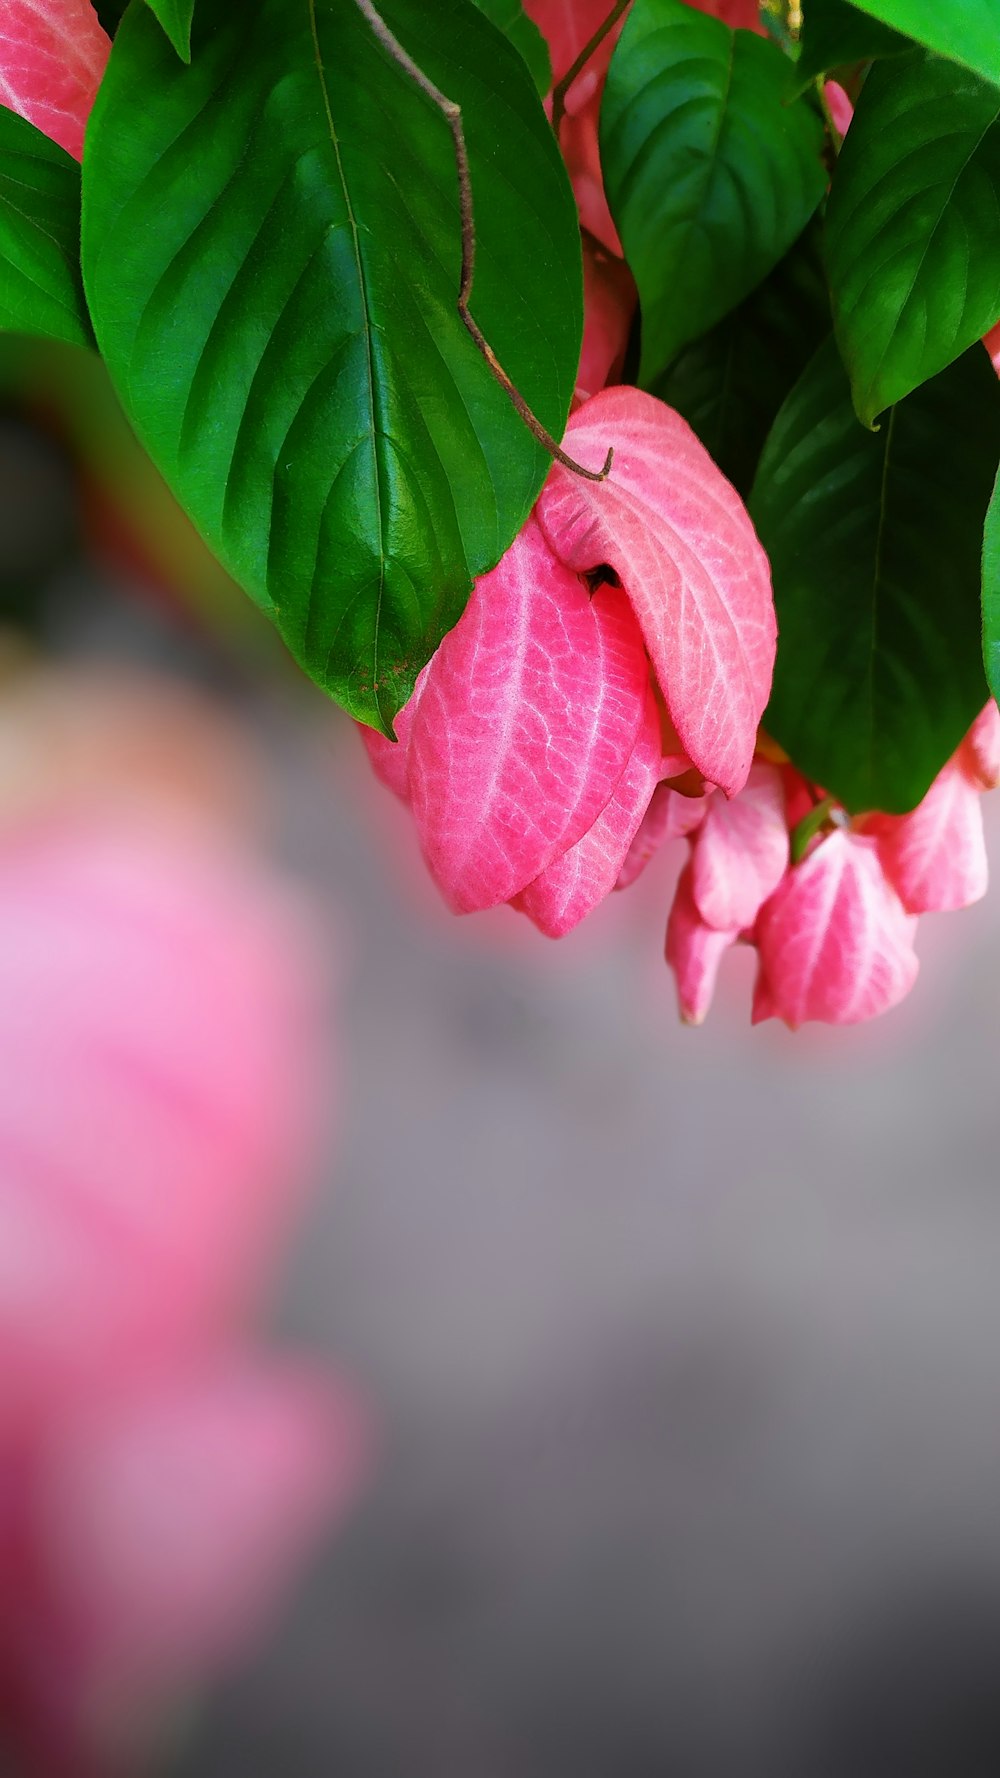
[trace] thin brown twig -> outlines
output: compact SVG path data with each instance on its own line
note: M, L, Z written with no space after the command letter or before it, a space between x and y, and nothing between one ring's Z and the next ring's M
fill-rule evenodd
M495 379L505 391L523 422L552 458L574 473L592 481L603 481L609 473L614 453L610 448L602 469L597 471L586 468L567 454L538 419L497 358L470 311L475 266L476 240L470 167L460 106L439 90L398 41L370 0L354 0L384 50L444 116L452 134L459 189L462 245L461 279L457 305L460 318Z
M565 102L570 88L591 57L624 13L632 0L616 0L616 4L591 38L584 46L567 72L553 89L552 126L558 142L565 111Z

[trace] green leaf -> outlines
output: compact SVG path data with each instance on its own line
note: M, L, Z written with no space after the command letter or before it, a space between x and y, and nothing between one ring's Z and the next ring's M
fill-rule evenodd
M878 434L863 429L855 418L844 371L832 339L822 347L790 394L767 441L749 506L772 566L779 631L777 666L765 725L804 773L853 810L909 811L920 800L986 700L980 621L980 539L1000 449L1000 385L980 345L894 408Z
M804 10L800 52L794 75L796 89L801 90L810 82L832 70L904 52L912 47L911 40L844 0L809 0Z
M99 342L128 414L158 467L223 563L273 616L295 657L354 715L385 728L410 693L416 673L463 610L474 577L495 563L523 524L550 464L484 363L457 314L462 237L453 144L447 121L378 44L352 0L261 0L246 12L225 0L198 0L191 67L182 67L147 11L132 5L119 31L91 121L84 179L84 272ZM385 20L418 64L464 111L479 239L472 312L515 384L553 435L562 435L575 376L583 321L579 226L567 177L525 63L469 0L384 0Z
M163 28L177 53L185 63L191 60L191 35L195 0L146 0Z
M856 0L862 10L940 55L964 64L987 79L1000 83L1000 22L996 0Z
M865 424L955 359L1000 317L1000 91L957 65L918 50L872 67L836 167L827 214L827 261L837 335L851 379L857 413Z
M989 506L984 530L982 568L982 598L984 659L988 684L994 698L1000 697L1000 473L997 480Z
M481 11L508 37L527 64L540 96L545 97L552 84L551 61L546 41L535 23L525 12L519 0L475 0Z
M88 346L94 344L80 274L80 167L65 151L24 118L0 106L0 328Z
M662 372L685 344L709 330L763 279L801 233L824 193L826 176L821 160L823 133L819 117L806 101L788 101L788 63L779 48L746 30L734 30L678 0L635 0L612 58L601 113L601 157L609 203L639 290L642 315L641 377L646 382Z
M748 494L767 434L786 395L830 328L829 301L820 258L818 225L811 226L765 281L710 333L686 347L662 377L653 384L653 392L684 416L725 474L744 497Z

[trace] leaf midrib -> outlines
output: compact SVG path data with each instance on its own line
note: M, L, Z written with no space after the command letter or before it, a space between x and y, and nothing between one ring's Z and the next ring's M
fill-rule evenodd
M317 75L331 142L351 232L361 303L367 362L370 429L376 520L379 549L379 570L378 593L373 629L372 658L372 697L380 719L384 722L379 686L378 656L381 618L385 588L386 564L384 551L382 465L377 441L376 376L373 330L371 326L367 275L361 250L360 235L343 163L323 64L316 11L316 0L306 0Z

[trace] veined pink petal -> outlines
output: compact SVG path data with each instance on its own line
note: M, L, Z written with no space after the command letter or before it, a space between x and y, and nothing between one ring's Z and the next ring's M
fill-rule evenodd
M445 638L432 661L410 736L408 788L425 860L449 904L460 913L507 902L588 831L611 798L632 753L645 709L650 674L638 627L621 589L601 585L594 594L551 553L536 523L531 518L497 567L479 580L463 618Z
M824 838L806 858L788 872L779 888L762 909L755 930L762 977L753 1020L776 1015L794 1029L809 1019L844 1025L874 1017L896 1005L911 990L919 965L912 946L916 923L906 912L884 874L874 839L841 829Z
M648 809L625 858L615 884L617 890L625 889L637 880L660 847L670 839L686 837L695 832L703 821L709 800L707 796L693 797L683 795L665 783L660 783L655 790Z
M784 790L779 768L763 763L754 763L744 790L731 800L716 796L710 799L694 842L691 862L693 898L703 921L719 930L741 930L753 926L760 908L781 882L789 861L789 835L786 823Z
M1000 712L995 701L991 698L976 720L959 750L957 757L967 776L983 791L1000 787Z
M356 724L377 778L404 802L409 802L409 740L415 714L422 694L430 664L429 662L418 675L412 696L396 716L393 723L397 739L393 742L379 732L361 723Z
M661 759L659 715L653 692L648 693L645 717L632 756L612 797L589 831L572 847L551 863L512 903L529 916L544 934L558 938L569 932L612 891L657 784Z
M905 816L872 815L865 820L862 830L876 839L882 868L910 913L959 910L982 898L988 886L988 868L979 789L969 779L956 759L942 770L917 808Z
M0 103L25 117L78 160L82 159L85 126L110 52L110 43L89 0L0 0Z
M687 755L704 777L733 796L745 785L753 757L757 728L770 692L776 641L776 624L768 563L743 504L684 420L657 398L630 388L613 388L595 395L569 418L565 448L588 468L600 468L610 446L616 452L609 480L592 483L554 464L535 509L550 546L568 566L582 573L607 563L616 573L635 610L671 718Z
M675 976L681 1017L685 1024L700 1025L707 1016L715 989L719 968L723 957L740 937L738 929L723 931L709 926L701 919L693 897L691 867L688 863L679 878L667 926L666 943L666 959Z
M620 379L632 320L637 304L637 294L633 277L626 264L585 235L583 243L584 289L584 334L574 399L581 402L607 385Z

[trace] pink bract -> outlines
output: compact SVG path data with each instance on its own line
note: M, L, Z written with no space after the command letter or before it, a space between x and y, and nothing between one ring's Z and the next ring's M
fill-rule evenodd
M784 790L778 767L756 762L741 793L730 801L717 796L709 800L692 849L691 882L692 896L703 921L719 930L741 930L752 926L761 907L781 881L789 861L789 837L786 823Z
M709 1012L722 958L740 937L737 929L725 931L709 926L700 916L692 891L692 873L690 862L680 874L668 921L666 939L666 959L675 976L681 1019L688 1025L701 1025Z
M632 321L637 305L637 293L633 277L626 264L585 235L583 241L584 295L584 333L574 398L581 403L609 384L620 381Z
M864 831L875 838L883 869L907 909L913 913L959 910L982 898L988 886L988 867L979 787L969 779L956 759L944 767L915 811L905 816L874 815L865 820Z
M659 779L661 756L659 713L653 692L648 692L645 718L630 760L609 803L585 836L558 858L515 899L514 905L527 914L546 935L559 938L569 932L613 890Z
M665 783L660 783L655 791L649 807L624 861L615 885L616 889L623 890L635 882L664 843L671 839L687 837L697 830L704 818L708 804L707 796L685 796Z
M800 864L793 867L760 913L755 932L760 964L752 1021L777 1016L794 1029L809 1020L846 1025L874 1017L892 1008L910 991L918 972L918 960L912 948L916 922L905 910L883 872L874 839L841 829L822 839Z
M745 785L753 756L758 725L769 695L775 655L776 625L768 562L743 504L684 420L657 398L628 387L598 393L570 417L564 447L588 468L600 468L610 446L616 452L609 480L592 483L555 464L536 506L540 524L553 551L572 569L585 573L606 564L614 571L633 605L672 721L688 757L705 778L733 796Z
M977 718L961 746L957 756L963 771L982 791L1000 787L1000 710L992 698Z
M135 819L76 817L23 828L0 843L0 1074L0 1181L0 1432L28 1426L112 1371L117 1381L194 1350L244 1314L271 1269L274 1244L290 1219L319 1134L319 1111L327 1092L321 993L323 942L295 897L237 850L161 815L155 830Z
M631 756L646 707L648 664L629 604L617 587L601 586L593 593L555 558L531 518L496 568L478 581L465 613L434 655L409 737L409 790L421 846L432 874L454 911L467 912L508 901L586 834L609 802Z
M110 43L89 0L4 0L0 8L0 103L25 117L78 160L82 159L85 126L110 52Z

